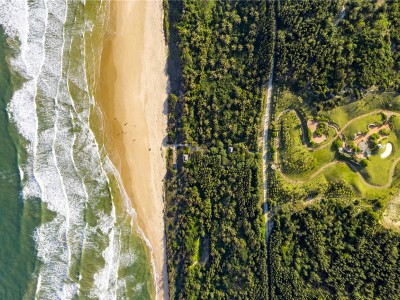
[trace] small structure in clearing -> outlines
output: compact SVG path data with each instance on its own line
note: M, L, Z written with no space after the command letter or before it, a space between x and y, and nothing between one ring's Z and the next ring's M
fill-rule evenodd
M371 150L367 142L363 140L362 140L356 145L358 146L361 153L361 157L359 158L366 158L370 156L371 156Z
M358 163L376 153L374 150L378 150L382 148L382 140L386 139L389 134L390 136L391 129L389 125L390 119L392 116L387 117L386 114L384 120L380 123L371 123L366 126L366 132L360 132L364 129L359 127L359 130L350 141L345 139L343 135L341 140L345 142L345 146L339 149L339 153L341 153L343 157L346 157L354 162ZM391 154L392 150L392 146L389 142L387 145L383 146L386 149L384 153L382 153L381 158L386 158ZM349 139L349 135L347 135L347 139Z

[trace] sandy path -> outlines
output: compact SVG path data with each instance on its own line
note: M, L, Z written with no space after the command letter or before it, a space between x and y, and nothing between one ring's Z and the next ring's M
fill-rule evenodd
M152 258L155 263L158 299L168 299L168 288L165 255L165 241L163 215L163 179L166 172L163 154L163 141L166 135L167 119L166 113L167 83L167 77L165 70L167 55L167 51L164 40L162 0L133 0L127 1L113 0L111 4L111 13L110 34L107 36L102 55L100 88L97 94L97 98L105 116L106 144L112 160L119 171L125 188L137 213L139 225L152 247Z

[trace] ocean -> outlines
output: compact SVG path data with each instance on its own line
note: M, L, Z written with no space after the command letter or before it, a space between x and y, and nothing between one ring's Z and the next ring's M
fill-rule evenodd
M154 273L148 243L137 226L135 213L123 188L118 173L109 159L101 139L103 119L94 97L99 72L102 41L108 31L109 1L11 0L0 0L0 154L0 299L152 299L155 295Z

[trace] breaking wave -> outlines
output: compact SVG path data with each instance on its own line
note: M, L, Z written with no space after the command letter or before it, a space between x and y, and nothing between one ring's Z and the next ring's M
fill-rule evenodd
M85 35L92 30L94 22L107 23L108 2L98 2L98 12L96 20L89 20L85 14L85 3L61 0L16 1L0 0L0 22L8 38L8 43L17 53L10 61L11 69L23 80L8 106L8 113L22 137L27 159L19 161L25 202L34 197L42 200L42 223L36 230L34 236L39 262L35 278L36 284L35 299L72 299L80 295L95 299L121 299L142 293L148 283L134 276L132 270L145 251L138 241L132 242L135 214L132 208L125 212L118 212L115 206L110 178L120 182L118 174L108 157L103 157L90 126L90 114L94 104L87 80L86 67L86 44ZM122 188L120 193L126 207L131 207Z

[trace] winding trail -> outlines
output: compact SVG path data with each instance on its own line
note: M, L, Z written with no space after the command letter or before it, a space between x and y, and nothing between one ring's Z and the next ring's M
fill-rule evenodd
M340 163L346 163L352 171L356 173L366 186L371 188L382 189L390 188L393 182L393 178L396 166L400 161L400 156L393 163L391 168L389 172L389 177L388 182L384 185L375 185L368 182L362 175L359 171L357 166L351 162L339 160L336 159L329 163L323 166L314 172L311 176L306 179L302 180L291 179L280 170L280 167L278 170L281 175L288 183L295 184L300 184L305 183L311 180L319 175L325 170L335 164ZM305 138L305 131L307 130L304 126L303 122L301 122L302 125L302 132L303 144L306 145L308 150L313 151L319 150L324 148L332 144L336 137L342 134L346 128L354 122L366 117L372 115L383 112L389 116L389 117L393 115L400 116L400 113L395 112L381 109L377 109L365 114L359 116L352 119L345 124L342 129L338 130L334 123L328 125L334 128L336 132L336 134L332 140L325 144L321 146L316 148L312 148L307 145ZM280 119L284 114L292 111L295 112L300 121L301 121L301 118L296 110L292 109L287 109L279 113L276 119L278 123ZM274 163L279 166L277 151L274 157ZM278 146L279 142L279 136L278 134L275 140L275 145Z

